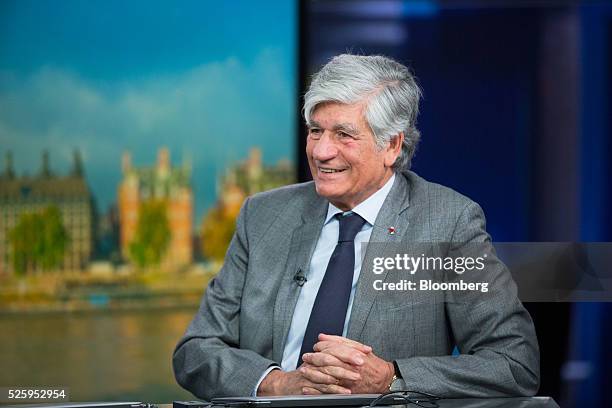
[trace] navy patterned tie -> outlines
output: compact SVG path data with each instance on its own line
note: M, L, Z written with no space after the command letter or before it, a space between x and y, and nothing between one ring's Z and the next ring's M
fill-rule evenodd
M331 256L312 309L299 356L297 367L302 364L302 354L312 352L314 344L318 341L318 335L322 333L334 335L342 335L351 291L354 272L355 258L354 240L356 235L363 227L365 220L356 213L350 212L336 215L339 221L339 237L338 242Z

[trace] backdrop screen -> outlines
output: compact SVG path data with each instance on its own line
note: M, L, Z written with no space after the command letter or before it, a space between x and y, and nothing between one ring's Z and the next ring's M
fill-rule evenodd
M295 1L145 1L24 1L2 1L0 11L0 219L0 386L69 388L71 400L142 400L150 403L192 398L174 382L171 366L172 351L194 314L208 280L217 272L234 229L235 218L246 195L293 182L297 102L296 57L297 6Z

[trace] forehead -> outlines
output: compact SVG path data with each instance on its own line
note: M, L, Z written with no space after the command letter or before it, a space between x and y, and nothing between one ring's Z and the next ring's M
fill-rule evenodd
M331 127L340 124L351 124L358 128L367 129L368 127L364 116L365 108L365 103L361 102L353 104L344 104L336 102L328 102L317 105L311 116L311 121L316 123L321 126L326 127Z

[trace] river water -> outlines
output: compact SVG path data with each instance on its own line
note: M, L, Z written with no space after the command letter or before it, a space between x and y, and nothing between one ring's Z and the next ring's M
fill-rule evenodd
M130 311L6 315L0 316L0 387L22 387L49 386L69 387L71 401L132 400L157 403L167 403L179 399L194 399L191 394L181 389L176 383L172 373L171 358L173 349L195 313L196 309L154 310Z

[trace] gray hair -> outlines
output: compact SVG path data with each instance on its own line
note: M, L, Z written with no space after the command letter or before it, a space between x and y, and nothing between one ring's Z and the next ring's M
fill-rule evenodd
M413 76L407 67L387 57L381 56L363 56L343 54L333 58L314 75L309 88L304 97L303 113L307 125L311 127L311 117L318 104L329 102L337 102L345 104L351 104L366 100L365 119L373 132L378 148L383 148L385 144L400 133L405 133L401 152L393 165L395 171L409 168L420 138L420 133L416 127L416 121L419 109L419 103L422 93Z

